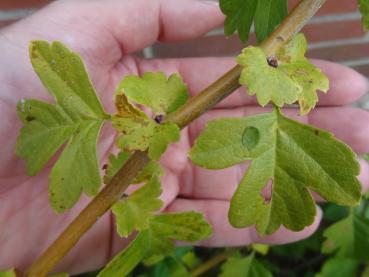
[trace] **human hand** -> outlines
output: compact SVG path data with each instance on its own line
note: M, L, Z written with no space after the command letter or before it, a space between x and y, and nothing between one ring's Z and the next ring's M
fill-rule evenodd
M114 112L112 97L116 86L126 74L139 74L146 71L164 71L167 75L177 72L181 74L191 93L195 94L215 80L236 63L234 59L218 58L147 60L137 58L134 53L158 41L174 41L194 38L221 24L223 17L214 3L190 0L150 0L103 1L95 0L57 1L36 14L0 32L0 89L1 93L0 114L2 121L0 132L1 153L0 170L0 268L16 267L24 270L44 250L77 215L90 199L84 196L74 208L61 215L56 215L50 208L47 191L49 166L36 177L27 177L24 162L14 155L14 144L21 125L16 114L16 103L22 98L35 98L52 101L51 97L43 87L31 67L28 57L28 43L35 39L58 40L82 55L92 80L107 112ZM162 197L167 211L197 210L204 213L215 229L211 239L200 243L207 246L227 246L244 245L256 242L279 244L290 242L305 238L314 232L320 222L320 212L314 224L301 232L295 233L282 229L272 236L260 238L254 228L234 229L229 225L227 215L230 199L244 171L244 165L217 171L208 171L196 167L187 160L188 150L208 120L226 116L239 116L261 112L254 99L248 96L240 89L182 132L181 142L171 146L161 161L166 173L162 181L164 191ZM369 89L366 80L360 75L345 67L317 60L318 64L331 79L331 89L328 95L321 95L320 106L307 117L297 117L298 109L290 109L286 112L301 120L331 131L348 143L359 153L369 152L369 125L369 113L358 109L343 107L359 99ZM116 236L112 214L105 214L60 264L60 269L72 273L87 271L101 267L128 242ZM107 155L114 147L115 132L107 125L102 133L99 145L101 164L106 163ZM362 171L360 178L364 185L369 183L369 166L362 162Z

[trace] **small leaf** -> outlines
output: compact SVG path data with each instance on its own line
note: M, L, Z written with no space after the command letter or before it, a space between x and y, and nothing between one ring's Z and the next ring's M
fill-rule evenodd
M221 267L222 273L218 276L221 277L272 277L272 274L256 259L254 253L249 256L244 258L236 257L230 257Z
M303 115L309 113L315 106L318 101L317 90L327 93L329 86L329 81L319 68L315 67L304 55L307 50L307 42L303 34L298 34L284 46L277 56L280 63L280 70L284 71L288 76L302 87L303 90L298 99L300 107L300 114Z
M341 277L354 276L358 276L357 274L359 263L356 261L351 259L341 258L332 258L325 262L322 269L320 273L316 274L316 277Z
M259 104L263 106L271 102L280 107L286 104L291 104L298 101L300 105L300 112L302 115L307 114L310 110L314 108L318 100L317 91L327 92L329 88L329 81L327 77L304 56L307 49L307 43L303 34L299 34L284 45L275 58L275 66L270 66L270 63L261 48L253 47L246 47L237 59L239 64L244 67L241 74L240 81L241 84L247 86L249 95L256 95Z
M109 157L109 165L107 166L106 173L104 177L104 183L106 184L110 182L113 177L118 171L127 161L128 159L131 155L131 153L122 151L116 156L112 154ZM133 182L131 183L136 184L140 183L150 180L153 175L160 176L164 173L162 169L158 163L154 161L150 161L144 168L144 169L137 174Z
M158 125L154 128L154 132L149 144L149 155L152 160L158 160L165 151L170 143L177 142L180 140L180 131L179 127L175 124L171 123L166 123Z
M337 140L329 133L284 117L276 108L272 113L264 114L242 118L221 119L210 122L205 130L196 141L190 153L191 160L196 164L209 169L222 169L249 160L253 160L249 167L233 197L230 205L229 218L232 225L238 228L246 227L255 224L259 234L270 234L274 232L282 225L291 230L298 231L313 223L316 211L315 203L311 195L310 190L314 191L327 200L342 205L356 205L360 199L360 184L357 178L359 171L359 165L356 156L348 146ZM249 127L254 127L258 129L260 137L258 144L250 150L243 143L244 130ZM261 193L270 180L273 180L271 200L265 200Z
M150 140L153 135L154 130L156 123L152 120L146 116L147 115L138 109L128 101L127 97L123 94L116 94L115 99L115 103L117 110L117 114L112 117L113 127L117 130L123 134L123 135L119 137L117 142L119 147L123 149L128 151L132 151L137 150L144 151L149 147Z
M151 222L150 230L152 231L152 242L150 251L147 258L144 260L145 264L150 265L154 264L161 260L166 256L173 252L174 248L173 240L192 242L203 240L211 235L212 231L211 226L207 223L202 214L191 211L192 212L173 213L157 215Z
M260 42L266 38L282 21L287 16L287 0L260 0L256 1L252 0L220 0L220 7L222 11L226 16L226 19L224 25L225 35L230 36L237 30L240 38L242 42L247 42L253 21L254 21L257 40Z
M335 253L335 257L343 258L347 258L361 260L369 260L369 254L367 250L369 247L369 219L355 213L351 213L348 217L342 220L335 223L325 230L324 235L326 239L322 246L322 253Z
M17 277L16 273L14 269L10 269L5 271L0 271L0 277Z
M148 149L150 158L154 160L159 160L160 156L164 153L170 143L178 141L180 138L180 130L178 126L172 123L168 123L158 124L153 120L147 117L143 112L139 110L130 103L124 94L116 94L116 105L118 112L112 119L113 127L124 134L118 138L117 143L120 148L129 151L137 150L144 151Z
M58 103L54 105L35 100L21 100L18 104L18 114L24 125L17 139L16 148L17 155L26 159L28 174L35 175L40 171L62 145L68 141L67 145L51 171L49 191L51 204L55 211L60 212L72 207L79 198L82 191L93 197L98 191L101 180L99 173L99 167L96 150L96 144L102 124L109 117L104 111L93 87L80 57L58 42L50 43L43 41L33 41L30 46L30 57L34 69L45 86Z
M202 214L194 212L184 212L182 213L164 214L156 216L151 220L149 228L140 232L134 241L125 249L116 256L113 259L98 276L100 277L111 276L125 276L143 259L146 265L152 265L174 252L174 244L173 240L179 240L192 242L204 239L211 235L211 226L205 220Z
M369 30L369 2L366 0L358 0L359 9L362 15L362 22L366 30Z
M141 231L149 228L149 225L153 217L153 213L157 211L162 207L163 203L162 201L158 199L162 191L158 178L155 175L148 183L139 189L138 189L129 196L113 205L112 210L116 217L118 233L123 237L127 237L135 230Z
M105 267L98 275L98 277L105 277L118 276L123 277L128 275L141 261L147 255L148 247L150 243L150 239L149 230L145 230L147 231L140 232L132 242L122 251L115 256Z
M148 107L151 108L156 115L163 115L174 111L185 103L188 97L188 91L186 86L178 74L173 74L167 79L164 73L160 72L156 73L148 72L139 77L135 76L128 76L122 80L122 81L119 85L118 90L123 92L130 100Z
M258 101L261 106L265 106L271 101L277 106L281 107L285 104L291 104L298 100L298 98L302 91L301 86L295 82L287 75L277 68L273 68L268 64L266 56L261 48L251 46L243 49L242 54L237 57L237 61L243 68L240 79L240 84L247 86L247 92L251 95L256 95Z

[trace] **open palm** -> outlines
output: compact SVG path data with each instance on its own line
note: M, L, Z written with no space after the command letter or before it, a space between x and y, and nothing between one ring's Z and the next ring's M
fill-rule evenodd
M234 59L220 58L150 60L139 59L134 53L158 41L174 41L194 38L221 24L223 19L218 7L213 2L189 0L126 0L122 1L114 0L67 0L53 3L36 14L0 32L0 114L2 122L0 128L0 143L1 147L0 172L0 268L16 267L21 269L27 267L56 237L72 220L90 200L85 196L72 210L57 216L48 205L48 175L52 162L38 176L30 177L26 176L25 163L14 155L14 144L21 125L16 113L16 103L22 98L35 98L47 101L53 101L33 71L28 58L28 44L30 40L42 39L50 41L59 40L75 51L80 53L84 59L92 80L107 112L114 113L112 97L116 85L127 74L140 74L146 71L163 71L167 74L179 72L193 94L200 91L234 65ZM249 97L240 89L214 109L183 131L181 142L171 146L161 161L166 173L162 180L164 192L162 196L167 210L174 211L194 209L204 213L214 228L214 236L201 244L209 246L223 246L244 245L254 242L285 243L304 238L314 232L320 220L320 214L313 225L298 233L292 233L282 228L272 236L259 238L253 228L237 230L231 227L227 221L229 201L247 165L216 171L209 171L197 168L187 160L187 152L207 121L214 118L228 116L241 116L261 112L253 98ZM369 89L366 80L360 75L345 67L326 62L315 61L331 79L331 89L328 95L321 97L320 106L307 117L297 119L334 132L336 136L350 144L358 153L369 152L369 113L355 108L343 107L359 99ZM95 269L103 265L128 242L116 236L112 215L106 213L59 265L61 269L70 272L79 272ZM101 135L99 145L101 164L105 163L108 153L114 149L115 134L110 126L105 126ZM362 162L361 182L365 185L369 183L369 167ZM298 110L290 109L286 113L297 117Z

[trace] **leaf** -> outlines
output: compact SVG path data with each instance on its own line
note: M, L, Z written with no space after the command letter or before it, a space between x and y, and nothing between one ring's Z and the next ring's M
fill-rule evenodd
M191 242L202 240L210 236L212 232L211 226L207 223L202 214L193 211L189 212L162 214L155 217L152 221L150 227L152 234L152 243L150 251L145 261L146 264L153 264L159 261L163 258L171 253L174 249L174 244L172 240Z
M113 177L118 171L127 161L128 159L131 155L131 153L123 151L116 156L112 154L109 157L109 163L106 170L104 178L104 183L109 183ZM131 183L136 184L140 183L150 180L153 175L160 176L163 174L163 171L158 163L154 161L150 161L145 167L144 169L137 174L133 182Z
M118 90L123 92L130 100L148 107L157 115L163 115L174 111L185 103L188 98L188 91L186 86L178 74L173 74L167 79L164 73L160 72L155 73L151 72L146 72L141 77L133 76L128 76L122 80L119 85Z
M150 238L148 230L140 232L132 242L122 251L115 256L96 277L104 277L119 276L123 277L128 275L140 262L146 256L147 252L147 248L150 242L149 238Z
M320 273L316 274L316 277L342 277L353 276L357 276L357 273L359 264L357 261L349 259L341 258L332 258L325 262L322 269Z
M129 151L137 150L144 151L148 149L150 158L154 160L159 160L161 156L165 151L170 143L177 142L180 138L180 130L178 126L173 123L166 123L158 124L153 120L147 117L144 113L133 106L129 101L124 94L116 94L116 105L118 112L112 119L113 125L117 130L124 134L118 138L117 143L120 148Z
M88 76L81 59L78 55L70 51L59 42L50 43L43 41L33 41L30 46L30 57L34 69L45 86L58 103L54 105L31 99L22 99L17 106L18 114L24 125L17 139L16 148L17 155L26 159L28 175L36 175L46 164L63 144L67 142L66 146L51 171L49 191L51 204L55 211L60 212L72 207L79 198L82 191L91 196L96 194L100 185L99 167L96 150L96 144L102 124L109 117L104 111Z
M316 208L310 191L314 191L328 201L343 205L356 205L360 199L360 184L356 177L359 173L359 165L353 152L348 146L337 140L329 133L284 117L276 107L273 112L244 118L233 118L216 120L209 122L205 130L197 139L190 153L190 158L195 164L210 169L222 169L249 160L253 160L250 165L232 199L229 214L229 220L234 227L241 228L255 224L258 231L261 235L274 233L282 225L291 230L298 231L311 224L315 218ZM244 131L251 127L257 128L260 137L251 150L248 144L244 144ZM271 189L271 199L265 200L261 193L264 188L271 179L273 183Z
M335 257L344 258L348 258L362 260L369 260L369 254L367 250L369 247L369 220L362 216L355 213L351 213L348 217L332 225L324 231L324 236L326 239L322 247L322 253L335 253Z
M179 127L175 124L171 123L164 123L166 124L161 124L156 126L154 130L154 133L150 141L149 146L149 157L154 160L158 160L165 151L170 143L177 142L180 140L180 131Z
M369 30L369 2L366 0L358 0L359 9L362 15L362 22L366 30Z
M256 12L257 2L252 0L220 0L220 7L223 13L227 16L224 25L225 35L230 37L237 29L240 38L242 42L248 42L249 34L255 13Z
M243 68L240 79L240 84L247 86L247 92L251 95L256 95L258 101L261 106L264 106L271 101L277 106L281 107L285 104L291 104L298 100L298 98L302 91L302 87L291 79L291 78L278 68L273 68L268 64L266 56L261 48L251 46L243 49L242 54L237 57L237 61Z
M0 277L16 277L16 273L14 269L10 269L6 271L0 271Z
M115 99L115 103L117 110L117 114L112 117L113 127L117 130L123 134L123 135L119 137L117 142L119 147L128 151L132 151L137 150L144 151L149 147L150 139L153 135L154 130L156 123L152 120L146 116L147 115L138 109L128 101L127 97L123 94L116 94Z
M135 191L129 196L113 205L112 210L116 218L116 222L119 235L123 237L127 237L135 230L141 231L149 228L150 222L154 215L153 213L157 211L162 207L163 203L162 201L158 199L162 192L159 180L155 175L149 182L139 189Z
M307 49L307 43L303 34L298 34L283 47L277 54L275 63L277 63L276 67L269 66L268 59L260 47L248 47L243 50L242 54L238 56L237 60L240 65L244 67L241 74L240 81L241 84L247 86L249 95L256 95L259 105L266 106L270 101L281 108L284 104L292 104L298 100L300 105L300 113L303 115L308 113L316 105L318 98L316 91L319 90L323 92L327 92L329 88L329 80L320 70L308 61L304 55Z
M301 33L297 35L285 45L277 55L278 60L281 64L280 69L286 73L290 78L302 87L302 93L300 94L298 99L300 107L300 114L303 115L309 113L316 105L318 101L317 90L327 93L329 88L329 79L323 74L321 70L310 63L308 59L304 56L307 50L307 42L303 34Z
M259 43L261 42L271 34L274 30L283 20L288 14L287 0L258 0L257 8L254 21L257 40Z
M54 274L49 277L69 277L69 274L67 273L57 273L59 274Z
M182 213L164 214L155 216L150 223L149 229L144 230L139 233L135 240L131 242L129 246L117 255L113 259L98 276L100 277L121 276L126 276L140 261L144 260L147 265L153 264L161 260L172 253L174 249L174 244L173 240L178 240L192 242L204 239L211 235L211 226L205 220L202 214L194 212L184 212Z
M226 36L230 36L237 30L242 42L247 42L248 40L252 23L254 20L256 36L259 43L262 41L280 24L287 14L287 0L260 0L256 1L252 0L220 0L220 7L222 11L226 16L224 27Z
M221 267L222 272L218 277L272 277L272 275L255 257L254 252L249 256L244 258L238 257L230 257Z
M353 217L351 214L350 216L333 224L324 231L324 236L326 239L322 246L322 253L334 253L335 251L337 257L352 257L355 255L354 244L354 236Z

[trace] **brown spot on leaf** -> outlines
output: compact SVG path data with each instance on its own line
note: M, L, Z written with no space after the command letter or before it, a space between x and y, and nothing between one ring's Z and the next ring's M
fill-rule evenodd
M275 68L278 68L278 61L276 57L270 57L268 58L267 59L268 65Z

